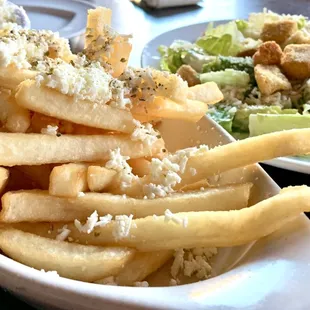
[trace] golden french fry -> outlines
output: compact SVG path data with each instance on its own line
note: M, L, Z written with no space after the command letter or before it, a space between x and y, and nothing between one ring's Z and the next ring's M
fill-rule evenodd
M66 164L59 166L54 167L50 175L49 190L49 194L55 196L72 198L70 197L77 197L80 193L88 190L87 177L87 173L88 165L81 163L69 163L71 164Z
M150 161L144 158L139 158L135 159L130 159L127 161L128 163L132 168L132 170L133 174L137 175L140 177L142 177L149 174L150 172L150 165L151 165Z
M105 25L111 25L112 13L113 12L109 9L104 7L99 7L97 8L88 10L87 19L87 26L85 40L85 47L86 47L95 39L100 35L102 34L103 29Z
M166 221L165 216L160 216L155 219L150 216L145 218L133 220L132 223L129 236L121 239L115 240L113 233L117 227L114 221L104 227L96 228L90 235L80 234L80 242L87 242L94 245L119 245L132 247L142 251L155 251L182 248L205 247L228 247L240 245L253 241L268 235L279 229L284 225L296 218L300 213L310 211L310 188L306 186L298 186L285 190L280 194L262 201L251 207L238 210L211 212L213 211L190 212L186 212L174 214L174 221ZM182 219L187 219L187 226L182 225ZM176 219L179 219L181 223L176 223Z
M8 183L9 178L10 174L9 170L8 170L4 168L0 167L0 193L1 195Z
M143 143L131 141L129 137L125 135L91 135L81 136L63 135L59 137L53 135L33 134L5 133L0 133L0 165L6 166L25 165L38 165L52 163L85 162L100 161L109 159L109 152L114 149L119 148L122 155L134 158L152 155L160 151L163 147L163 140L159 139L149 148L145 147Z
M31 180L36 183L36 184L40 189L47 190L49 187L49 179L52 168L51 166L47 164L48 165L28 166L24 166L26 165L21 166L17 166L14 168L22 172L25 176Z
M214 104L222 100L223 99L223 95L222 93L215 82L206 82L208 83L200 84L196 85L189 88L188 97L188 99L195 100L209 104Z
M35 81L31 80L26 80L19 85L16 95L16 100L17 104L27 109L47 115L79 124L104 129L117 131L127 133L131 133L135 127L131 113L127 110L123 110L111 107L106 104L97 104L84 100L77 100L72 96L68 96L48 87L38 87Z
M0 87L6 88L11 90L15 90L18 85L25 80L29 79L33 79L37 74L37 72L29 70L23 69L19 69L14 66L9 66L7 67L1 67L0 70Z
M155 97L153 102L145 102L141 101L133 105L131 111L135 118L139 119L138 118L142 116L154 118L176 119L180 119L193 122L197 122L204 116L208 109L208 105L203 102L192 100L188 100L184 103L180 104L168 98L160 97Z
M104 168L106 167L94 166L89 166L87 172L87 183L90 190L90 191L95 192L101 192L105 190L115 179L117 173L115 170Z
M310 153L310 129L292 129L263 135L233 142L226 145L216 147L208 151L198 152L189 158L185 172L182 176L182 182L175 187L180 188L186 184L190 184L214 175L233 169L249 165L278 157L300 155ZM196 169L197 173L193 176L190 172L190 168Z
M134 250L123 248L106 248L91 246L86 246L44 238L17 230L10 228L0 228L0 247L3 252L10 257L19 262L39 270L52 271L56 271L61 276L77 280L92 282L101 278L118 274L124 264L128 262L134 255Z
M14 97L10 95L11 91L3 89L0 92L0 120L2 124L8 131L13 132L19 132L23 133L26 132L30 125L31 120L30 117L30 112L26 109L17 105Z
M168 251L148 252L137 252L132 260L128 262L125 266L115 278L115 284L122 286L132 286L135 282L139 282L143 281L146 277L156 271L162 266L170 259L173 257L173 251L167 250ZM104 279L95 281L95 283L102 284L104 283Z
M2 209L0 213L0 218L2 222L38 222L42 221L59 222L67 222L76 220L86 219L92 212L97 211L99 215L104 215L109 214L113 215L133 214L134 218L139 218L155 214L162 215L167 208L173 212L202 211L206 210L219 211L246 208L247 206L252 184L241 184L218 188L211 188L201 192L183 193L177 193L165 198L149 199L137 199L108 194L109 193L85 193L85 196L71 199L51 196L45 191L19 191L6 193L2 198Z

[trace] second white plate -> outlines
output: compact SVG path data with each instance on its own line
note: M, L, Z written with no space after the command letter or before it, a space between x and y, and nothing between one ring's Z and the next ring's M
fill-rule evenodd
M157 50L160 45L164 45L169 46L174 40L179 39L188 41L193 42L204 32L209 22L195 24L175 29L164 33L156 37L147 44L144 48L141 57L141 66L144 67L150 66L149 67L159 68L160 55ZM305 158L291 157L285 158L279 158L272 160L264 162L264 163L272 166L306 174L310 174L310 160ZM229 21L225 20L215 21L214 22L215 25L224 23Z

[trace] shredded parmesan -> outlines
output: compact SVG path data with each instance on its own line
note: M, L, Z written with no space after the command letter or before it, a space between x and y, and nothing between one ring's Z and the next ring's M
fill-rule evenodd
M74 223L79 232L84 233L90 234L96 226L102 227L106 225L111 222L112 218L113 217L109 214L105 216L99 218L99 221L98 219L98 215L97 211L94 211L87 219L86 223L83 226L79 220L75 219Z
M194 176L197 174L197 170L194 168L190 168L189 170L191 175Z
M58 230L59 234L56 236L56 240L61 241L65 241L68 237L71 232L71 230L69 230L67 225L65 225L60 229Z
M131 214L130 216L124 215L119 215L115 216L115 226L113 231L113 235L116 240L128 237L129 236L132 223L133 215Z
M46 128L42 128L41 131L42 134L51 135L57 135L58 130L58 126L54 126L49 125L48 124Z
M43 269L40 270L40 271L45 274L52 277L59 277L59 273L58 275L57 271L46 271Z
M164 214L165 216L165 222L169 222L171 219L174 223L178 224L181 224L182 223L182 219L173 214L169 209L167 209Z

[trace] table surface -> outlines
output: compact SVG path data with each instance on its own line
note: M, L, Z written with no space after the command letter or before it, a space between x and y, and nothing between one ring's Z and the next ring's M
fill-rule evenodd
M142 5L134 5L126 0L98 0L96 4L110 7L113 11L114 20L113 25L120 33L133 33L134 37L133 42L134 47L131 58L131 65L136 66L140 66L140 55L145 44L154 37L169 30L196 23L214 20L220 20L242 18L246 18L250 12L260 11L265 7L279 13L302 14L310 17L310 9L309 0L248 0L210 0L202 1L196 6L157 10L148 9ZM265 165L261 165L280 187L306 184L310 186L310 179L308 175L287 171ZM21 302L2 290L0 290L0 309L5 310L18 309L29 310L33 308Z

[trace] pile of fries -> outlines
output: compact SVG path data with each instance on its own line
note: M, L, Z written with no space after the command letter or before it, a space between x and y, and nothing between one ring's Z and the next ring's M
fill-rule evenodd
M207 250L215 254L214 248L242 245L272 233L305 211L310 211L310 188L305 186L286 188L277 195L250 206L248 201L254 184L248 183L218 185L213 177L227 171L277 157L310 153L310 129L290 130L261 136L210 149L206 145L170 153L155 126L165 118L196 122L204 117L209 105L221 101L222 95L214 82L191 87L177 76L150 69L133 69L126 66L131 50L130 38L116 33L110 28L111 11L103 7L88 11L86 42L82 55L61 52L62 41L46 41L44 56L30 59L31 67L20 67L17 62L5 63L0 61L0 121L2 125L0 137L0 187L2 208L0 212L0 248L4 254L17 261L39 270L56 271L60 276L82 281L119 285L145 285L145 279L175 257L171 274L173 284L179 284L178 272L184 268L186 276L195 276L200 280L211 275L198 269L188 271L184 258L177 264L177 253L194 250L188 255L187 261L207 259L200 266L209 266ZM1 44L7 44L8 35L4 30L0 37ZM15 29L17 35L27 30ZM104 77L97 84L98 75Z

